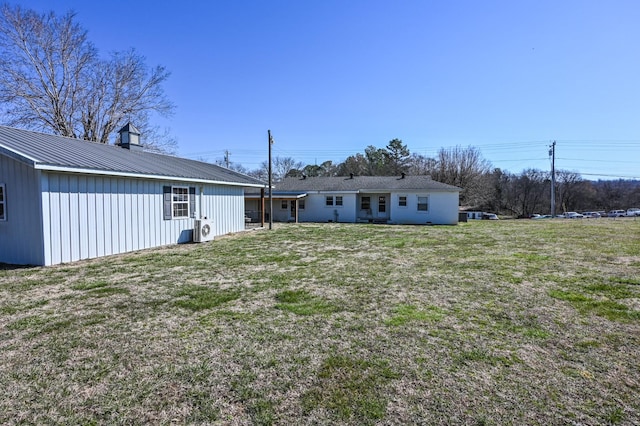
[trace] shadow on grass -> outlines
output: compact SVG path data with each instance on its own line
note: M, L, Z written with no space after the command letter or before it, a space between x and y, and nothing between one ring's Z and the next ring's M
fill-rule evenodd
M10 271L11 270L30 269L34 269L39 268L39 266L29 265L19 265L3 263L0 262L0 270L6 270Z

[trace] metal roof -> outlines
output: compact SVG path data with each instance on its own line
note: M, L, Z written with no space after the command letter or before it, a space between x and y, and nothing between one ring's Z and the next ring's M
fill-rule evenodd
M343 191L370 192L407 191L423 191L425 190L443 192L460 192L461 188L432 180L429 176L423 175L415 176L405 175L404 177L400 176L375 176L331 177L305 177L307 178L295 177L285 178L281 181L274 184L276 191L321 191L326 192L331 191L338 192Z
M235 185L263 187L267 185L258 179L213 164L140 150L133 151L121 147L8 127L0 126L0 154L4 154L30 165L37 169L108 175L122 175L140 177L224 183Z

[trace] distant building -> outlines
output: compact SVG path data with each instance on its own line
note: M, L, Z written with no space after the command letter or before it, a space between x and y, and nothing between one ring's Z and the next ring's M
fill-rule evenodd
M460 188L435 181L428 176L359 176L337 177L296 177L286 178L276 184L272 196L274 221L372 223L407 224L441 224L452 225L458 223L459 198ZM247 192L247 206L255 205L255 210L259 209L256 191Z

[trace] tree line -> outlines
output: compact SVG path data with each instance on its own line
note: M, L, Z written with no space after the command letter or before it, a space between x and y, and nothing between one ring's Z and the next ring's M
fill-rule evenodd
M433 158L411 152L401 139L393 139L383 149L370 145L364 151L350 156L340 163L326 161L319 164L307 165L290 157L275 157L272 163L272 173L277 188L277 181L285 177L318 176L398 176L404 173L412 175L428 175L436 181L460 187L460 205L468 209L493 212L516 217L528 217L533 214L550 214L551 172L535 169L528 169L515 173L492 167L490 162L482 157L480 150L474 147L441 148ZM579 173L565 170L556 170L556 214L565 211L607 211L640 206L640 182L631 180L606 180L594 181L584 180ZM248 170L238 164L230 164L233 169L267 181L268 175L268 165L266 160L257 170Z

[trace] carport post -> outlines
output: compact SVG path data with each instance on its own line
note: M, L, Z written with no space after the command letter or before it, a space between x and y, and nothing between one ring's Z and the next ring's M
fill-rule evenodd
M270 130L268 130L268 139L269 143L268 156L268 176L269 198L269 228L271 231L273 224L273 203L272 194L273 190L272 185L272 147L273 141Z

